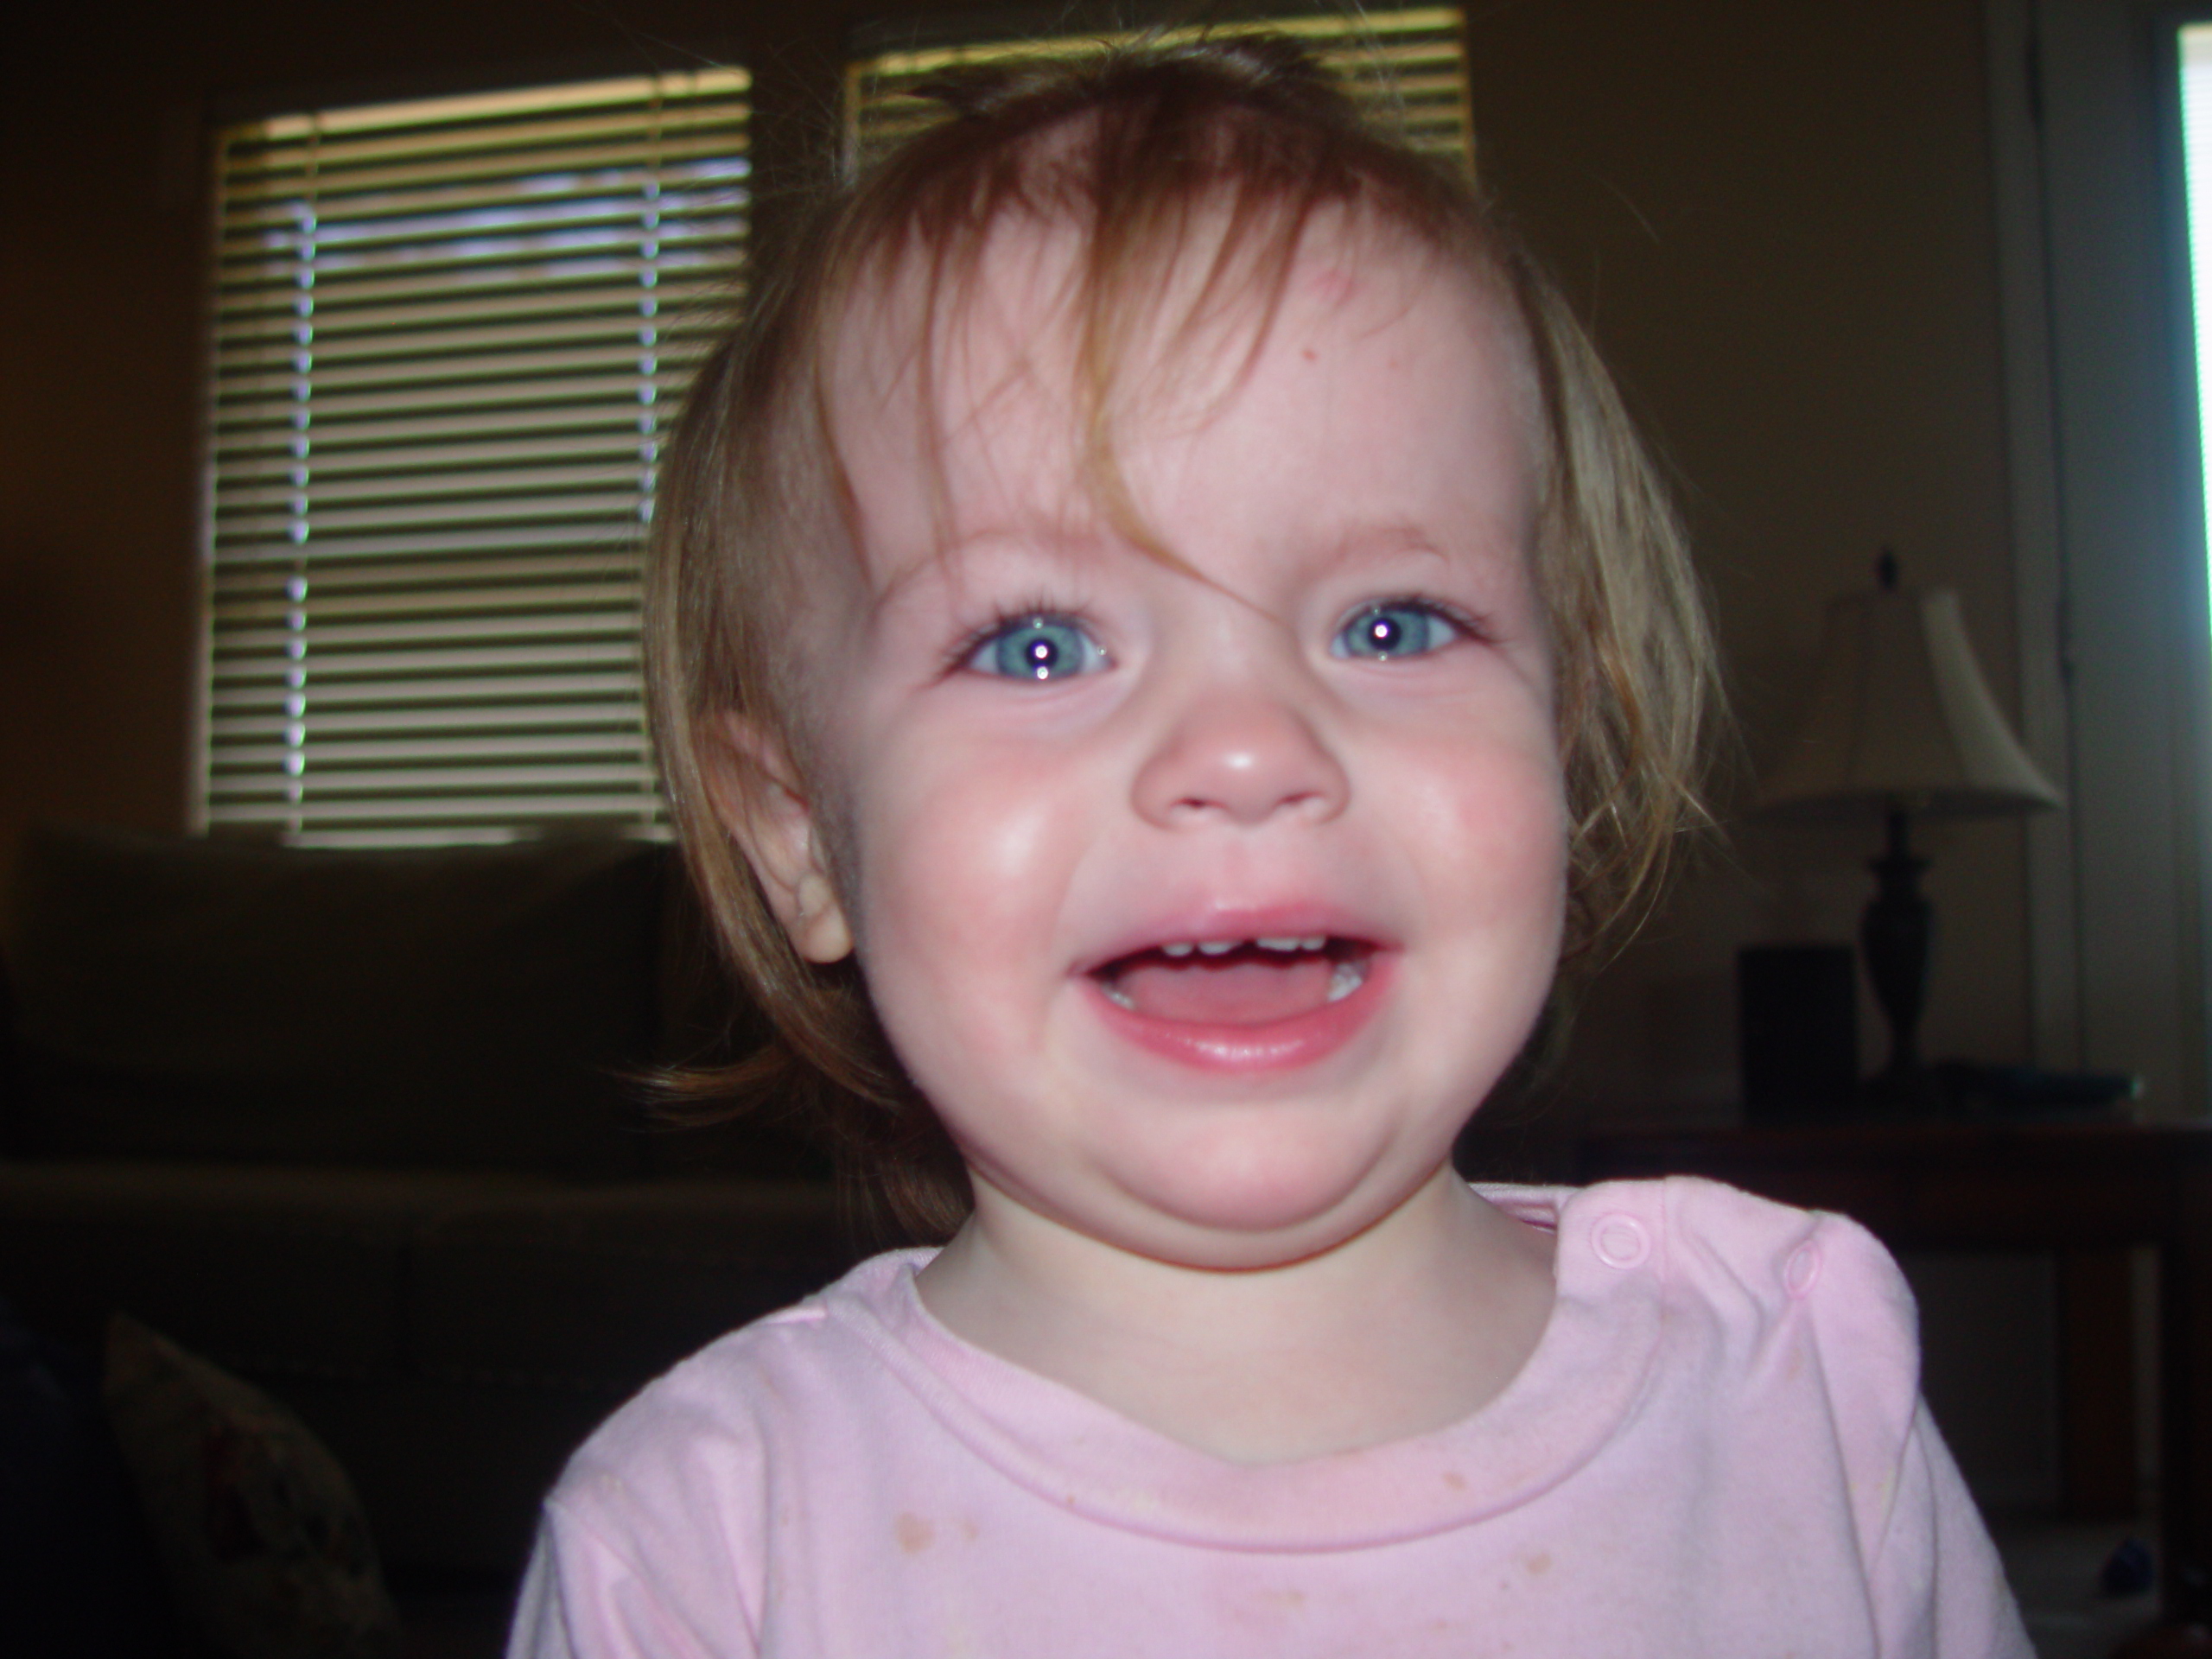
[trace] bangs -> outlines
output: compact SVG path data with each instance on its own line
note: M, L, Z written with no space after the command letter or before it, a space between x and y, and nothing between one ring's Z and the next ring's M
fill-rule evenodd
M1115 457L1114 431L1127 415L1181 392L1202 372L1230 391L1263 350L1300 251L1317 232L1459 266L1486 267L1470 227L1465 183L1447 168L1376 137L1333 83L1300 56L1281 60L1249 42L1290 108L1269 108L1265 74L1238 99L1161 53L1133 71L1109 55L1091 73L1056 71L1040 96L995 77L971 97L962 86L931 89L969 117L1008 105L1016 120L953 119L924 134L858 183L830 242L807 376L810 423L824 442L849 545L855 535L832 396L836 354L858 336L895 354L872 369L871 381L911 391L921 412L925 465L941 489L938 385L986 285L984 265L1017 237L1070 246L1046 311L1071 356L1076 470L1107 521L1133 544L1179 568L1180 563L1143 524ZM1102 104L1087 84L1108 74L1137 87Z

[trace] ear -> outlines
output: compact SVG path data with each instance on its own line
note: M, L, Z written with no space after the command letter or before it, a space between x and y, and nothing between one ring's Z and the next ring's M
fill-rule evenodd
M826 963L841 960L853 951L853 937L828 869L811 804L783 745L741 715L723 715L717 730L706 734L714 753L706 769L717 817L748 861L774 913L799 956L810 961Z

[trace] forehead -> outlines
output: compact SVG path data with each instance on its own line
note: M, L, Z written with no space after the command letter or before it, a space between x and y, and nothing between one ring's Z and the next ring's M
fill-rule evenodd
M1232 407L1243 428L1267 420L1285 450L1337 452L1336 438L1366 439L1379 422L1413 443L1408 463L1465 443L1495 442L1501 424L1517 476L1533 477L1537 423L1534 377L1521 324L1489 271L1447 257L1381 218L1323 207L1298 224L1255 227L1201 213L1176 236L1103 270L1096 248L1075 225L1028 219L996 226L958 262L909 254L853 297L825 352L825 413L861 546L879 582L894 563L958 543L980 510L1108 524L1152 551L1166 551L1136 522L1125 466L1133 453L1197 445ZM1159 454L1139 468L1157 482Z

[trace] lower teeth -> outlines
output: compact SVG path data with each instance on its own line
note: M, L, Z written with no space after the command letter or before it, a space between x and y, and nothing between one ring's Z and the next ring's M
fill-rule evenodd
M1363 982L1364 972L1363 966L1352 961L1340 960L1334 964L1325 1001L1332 1003L1350 995Z

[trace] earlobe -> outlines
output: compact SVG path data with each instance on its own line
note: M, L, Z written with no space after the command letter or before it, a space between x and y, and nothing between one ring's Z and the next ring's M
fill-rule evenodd
M798 952L806 960L825 963L841 961L853 952L853 939L842 908L824 871L810 864L794 888L788 913L781 904L777 904L778 912ZM815 852L810 844L810 860Z
M802 958L824 963L841 960L853 951L852 935L828 866L812 805L782 745L749 720L734 714L722 717L714 736L709 785L717 816L751 866L779 922Z

